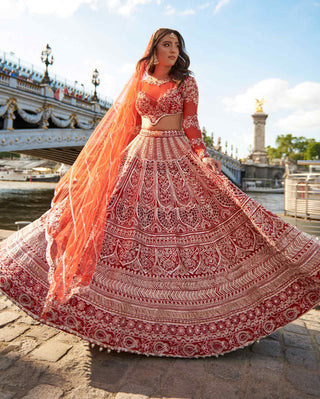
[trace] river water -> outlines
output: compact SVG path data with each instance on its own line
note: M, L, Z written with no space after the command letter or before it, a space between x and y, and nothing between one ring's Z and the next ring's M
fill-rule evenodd
M0 229L15 230L16 228L15 221L32 221L38 218L51 207L50 205L54 192L55 183L35 183L25 182L21 183L11 182L0 182ZM268 209L277 214L283 213L284 205L284 194L279 194L252 193L249 195Z
M0 181L0 229L12 230L16 230L15 221L32 221L38 218L49 209L54 192L55 184L40 183L20 182L6 182Z

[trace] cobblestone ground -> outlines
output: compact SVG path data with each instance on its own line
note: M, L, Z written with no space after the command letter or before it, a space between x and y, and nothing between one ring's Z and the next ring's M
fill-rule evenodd
M320 398L320 310L314 310L268 337L244 349L236 351L219 358L193 359L180 359L148 357L135 355L101 352L96 348L91 349L88 344L78 338L40 324L28 316L0 294L0 399L100 399L174 399L295 399Z

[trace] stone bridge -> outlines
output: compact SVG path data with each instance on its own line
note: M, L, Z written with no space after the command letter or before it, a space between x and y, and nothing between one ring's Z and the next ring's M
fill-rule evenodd
M232 181L237 185L241 185L241 181L243 172L244 172L244 168L240 161L233 158L223 153L212 148L208 148L208 151L211 157L216 159L220 161L221 163L221 169L224 174Z
M0 72L0 152L16 152L31 155L69 164L73 163L94 129L108 109L108 106L102 106L97 102L91 102L65 94L61 100L55 98L52 88L48 85L43 86L13 77Z
M71 165L75 160L96 126L108 109L108 105L102 106L97 102L92 102L66 95L60 101L55 95L51 87L47 85L43 86L13 77L0 72L0 152L14 152L31 155ZM241 174L243 167L239 161L218 151L209 148L208 150L211 156L221 161L223 173L229 177L236 184L241 185Z

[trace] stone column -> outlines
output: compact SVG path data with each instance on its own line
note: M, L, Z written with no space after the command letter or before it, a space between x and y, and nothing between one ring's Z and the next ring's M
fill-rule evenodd
M267 154L265 148L265 125L268 115L262 112L256 112L252 116L254 123L254 140L252 157L253 163L258 164L267 164Z

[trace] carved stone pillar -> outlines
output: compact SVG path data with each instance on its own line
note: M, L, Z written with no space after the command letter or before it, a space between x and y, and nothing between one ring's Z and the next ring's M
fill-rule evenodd
M15 119L15 114L14 114L17 108L17 102L16 98L9 98L7 101L7 110L6 115L4 119L4 130L14 130L13 123L13 122Z
M268 115L262 112L256 112L252 116L254 123L254 140L252 157L253 163L258 164L267 164L267 154L265 148L265 125Z

